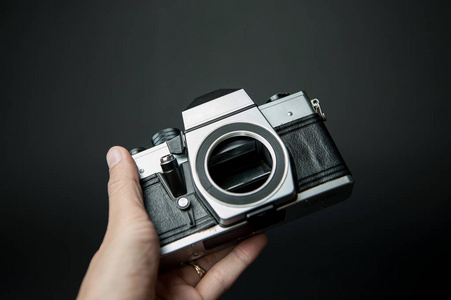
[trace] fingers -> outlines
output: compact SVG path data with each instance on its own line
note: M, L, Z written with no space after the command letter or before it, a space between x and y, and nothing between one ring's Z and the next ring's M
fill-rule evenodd
M136 164L127 150L122 147L116 146L111 148L107 154L107 160L110 171L110 178L108 184L109 206L109 226L140 214L145 213L142 197L142 191L139 182L139 177Z
M203 257L197 260L196 259L196 263L207 271L211 269L212 267L229 253L231 252L236 245L231 245L231 246ZM185 283L191 286L196 286L201 279L195 270L192 265L187 265L183 267L178 269L177 268L178 275L183 279Z
M160 251L158 235L144 208L137 167L127 150L121 147L112 147L107 155L107 160L110 171L110 178L108 184L109 204L109 217L107 231L100 247L90 265L80 290L80 298L99 299L153 299L158 271Z
M217 299L232 285L241 274L258 256L267 244L268 241L266 235L262 234L245 240L239 244L226 256L211 268L199 283L196 288L203 299Z

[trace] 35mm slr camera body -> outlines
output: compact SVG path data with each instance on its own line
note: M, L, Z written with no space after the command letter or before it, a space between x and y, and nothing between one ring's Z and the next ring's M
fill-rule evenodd
M352 192L353 183L352 176L324 124L325 117L317 99L310 100L304 91L293 94L275 94L265 105L257 106L243 89L221 89L197 98L182 113L185 128L184 132L171 128L160 131L153 138L154 148L134 148L131 152L139 170L146 209L159 234L161 247L161 268L168 268L200 257L221 247L229 242L236 241L278 224L295 219L346 199Z

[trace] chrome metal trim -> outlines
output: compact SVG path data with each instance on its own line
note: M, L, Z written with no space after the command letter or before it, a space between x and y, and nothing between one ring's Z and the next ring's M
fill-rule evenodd
M302 91L297 93L284 97L278 100L261 105L259 108L268 121L272 126L272 127L276 127L301 118L311 114L316 113L312 106L310 102Z
M248 95L243 89L239 90L215 99L182 112L183 119L185 131L217 118L254 104L254 103Z
M199 242L202 242L207 239L223 233L243 226L248 223L245 221L238 224L232 226L226 227L221 227L219 224L204 230L190 235L184 238L175 241L160 248L160 254L163 256L180 249L190 245L195 245ZM192 247L194 251L206 251L203 245L198 244L198 245Z
M270 132L273 132L275 138L280 144L284 152L285 161L289 162L289 155L283 142L265 118L257 107L253 108L240 113L199 128L185 134L188 152L188 157L192 171L194 183L201 194L220 219L221 224L226 225L236 222L245 217L245 213L257 207L255 205L249 206L239 206L228 204L216 199L203 188L201 184L196 170L194 169L196 165L196 158L200 147L207 136L217 129L228 124L237 123L249 123L261 127ZM291 177L291 167L289 163L285 165L283 178L278 186L274 191L259 202L260 204L269 203L275 200L283 199L292 193L295 188L292 180L286 180L289 173Z

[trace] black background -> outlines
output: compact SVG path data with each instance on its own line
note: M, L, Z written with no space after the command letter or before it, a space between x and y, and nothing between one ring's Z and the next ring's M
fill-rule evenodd
M296 92L302 89L319 98L328 118L327 125L355 178L355 189L351 198L340 204L268 232L270 243L261 256L222 298L227 299L261 298L268 299L401 299L447 291L450 241L450 107L445 85L449 83L449 23L446 19L445 1L347 1L2 1L0 15L1 158L0 175L1 204L0 295L1 299L70 299L75 297L89 262L101 242L106 227L108 202L106 188L108 177L105 155L111 145L122 145L129 149L139 146L150 146L150 136L165 127L182 127L181 112L193 98L218 88L243 87L259 105L275 92Z

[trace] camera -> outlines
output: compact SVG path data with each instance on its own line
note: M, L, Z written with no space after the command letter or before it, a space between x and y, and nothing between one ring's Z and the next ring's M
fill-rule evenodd
M160 268L165 269L184 263L220 249L226 245L280 224L290 221L319 210L348 198L352 194L353 182L351 174L324 124L325 118L318 99L310 99L305 92L275 94L265 104L257 106L243 89L220 89L197 98L182 112L184 131L174 128L163 129L152 137L153 147L147 149L140 147L130 151L139 171L145 206L150 219L154 223L160 239L161 251Z

